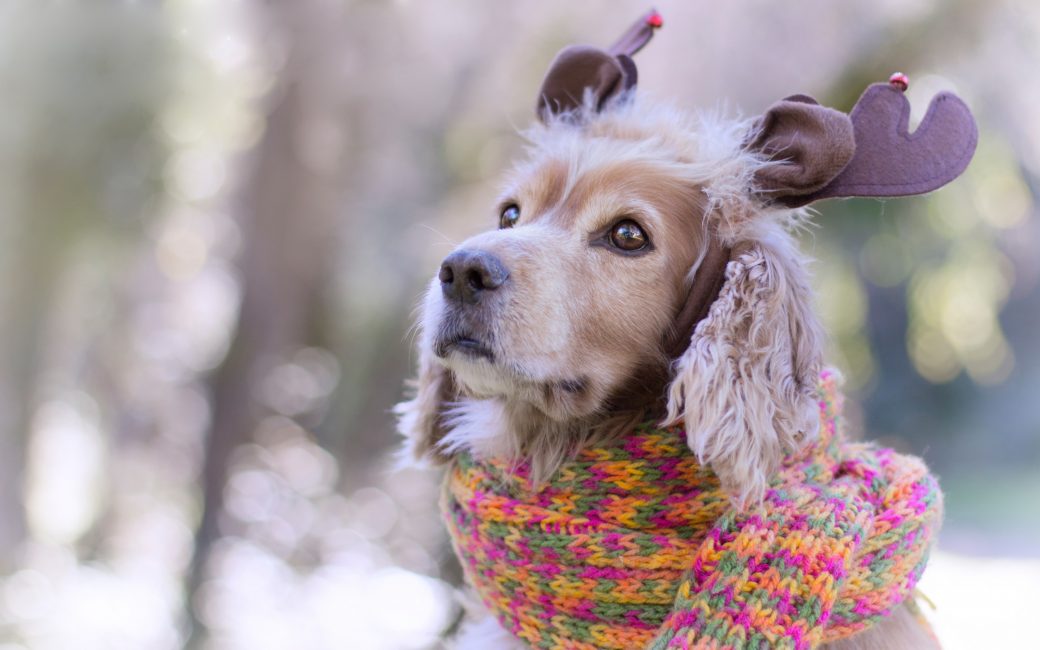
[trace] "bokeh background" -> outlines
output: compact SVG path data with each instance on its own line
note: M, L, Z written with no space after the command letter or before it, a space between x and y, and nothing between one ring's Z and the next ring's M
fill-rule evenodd
M437 519L435 471L390 471L396 439L389 411L414 363L408 331L422 285L457 240L494 225L495 182L522 147L516 132L530 121L535 90L552 54L571 41L605 45L647 7L643 2L287 0L32 1L0 3L0 552L0 650L436 648L460 612L452 593L460 578ZM963 178L931 196L906 200L825 202L804 246L820 259L815 277L837 364L847 376L850 420L869 435L924 456L944 482L948 512L941 542L923 586L948 648L1030 647L1040 592L1040 118L1040 4L1032 0L695 1L658 2L666 26L639 58L641 92L681 104L750 115L796 91L847 111L865 86L898 70L908 73L916 120L935 91L954 88L972 105L982 130L977 157Z

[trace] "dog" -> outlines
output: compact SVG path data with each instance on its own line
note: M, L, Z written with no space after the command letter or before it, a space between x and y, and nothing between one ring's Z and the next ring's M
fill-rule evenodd
M681 428L692 453L714 473L738 510L760 504L785 457L819 437L817 382L824 368L824 332L814 308L807 261L794 236L811 216L803 207L820 198L850 196L900 196L933 190L959 175L970 160L977 136L970 111L949 93L936 98L917 133L908 135L904 77L870 87L850 116L799 94L780 101L753 120L687 112L636 96L634 56L662 21L651 11L608 50L572 45L554 59L537 98L538 122L526 133L528 156L515 167L488 219L498 227L465 240L445 259L423 298L418 339L419 365L414 397L396 407L408 457L449 464L461 453L523 465L535 486L549 479L581 450L619 442L641 421ZM824 644L828 648L930 648L938 645L907 603L861 633ZM459 648L528 648L488 613L477 611L455 641Z

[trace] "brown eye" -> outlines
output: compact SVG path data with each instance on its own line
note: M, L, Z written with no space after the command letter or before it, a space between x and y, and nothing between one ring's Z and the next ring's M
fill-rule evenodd
M500 220L499 227L504 229L513 227L519 219L520 215L520 208L515 204L508 204L503 209L500 215Z
M619 249L626 251L638 251L648 246L649 240L642 228L635 222L631 220L623 220L613 226L609 234L609 240L612 245Z

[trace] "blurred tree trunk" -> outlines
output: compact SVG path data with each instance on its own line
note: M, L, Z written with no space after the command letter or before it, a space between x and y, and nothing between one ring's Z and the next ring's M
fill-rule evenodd
M242 295L238 324L227 356L210 380L213 413L202 472L203 512L195 537L195 548L187 583L188 610L192 626L188 647L200 647L206 634L195 610L193 597L205 580L213 543L220 537L219 523L223 509L223 490L229 476L229 462L236 447L250 440L257 425L271 411L257 400L257 386L271 369L308 342L315 304L320 302L321 285L334 248L334 227L338 216L342 167L341 158L321 168L307 159L308 129L313 124L327 124L341 115L338 93L331 87L321 62L335 61L339 46L327 15L334 10L316 0L277 4L271 11L272 22L281 28L288 54L271 99L265 134L259 143L238 200L238 217L243 243L239 264Z
M17 549L27 533L24 504L24 470L26 459L26 446L31 425L41 350L51 300L62 267L58 260L62 259L66 240L62 233L53 232L55 224L46 216L54 214L54 207L46 205L27 205L20 211L22 218L18 221L23 227L20 233L13 233L15 244L11 249L9 268L18 277L7 303L0 307L0 312L6 315L0 325L0 365L4 370L0 377L0 408L0 545L0 575L12 569ZM41 188L37 191L27 191L24 196L33 198L49 196ZM44 198L34 203L47 203Z
M52 340L54 321L66 306L58 301L54 293L74 271L68 261L87 238L98 235L110 244L131 239L138 233L141 215L159 187L158 176L166 153L154 134L154 120L166 97L169 49L162 14L154 8L116 6L78 7L70 3L60 11L50 6L37 11L27 7L5 14L0 30L0 86L18 100L6 104L0 134L0 278L0 575L13 568L17 559L13 556L27 535L25 470L33 417L42 390L58 385L66 368L47 367L49 353L65 341Z

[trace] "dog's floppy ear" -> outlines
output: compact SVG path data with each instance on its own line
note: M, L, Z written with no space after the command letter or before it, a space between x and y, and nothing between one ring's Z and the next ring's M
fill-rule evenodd
M813 310L805 266L792 238L772 233L781 223L743 217L739 220L750 228L738 234L727 228L727 236L738 242L731 250L722 245L716 230L694 281L693 308L680 310L680 323L692 315L697 324L689 345L675 364L675 376L669 388L666 424L684 424L690 447L709 464L741 505L760 500L785 451L815 436L818 425L816 387L822 364L822 332ZM743 146L763 163L754 170L753 189L767 202L794 208L822 198L858 196L881 197L902 196L932 191L956 178L968 165L977 143L977 129L968 107L954 95L943 92L932 101L922 123L913 134L908 133L909 104L902 94L908 84L904 75L895 74L888 84L873 84L864 93L850 115L822 106L806 95L794 95L774 104L754 125ZM703 308L705 296L711 297L721 275L723 287L709 309ZM720 251L731 251L723 274ZM760 216L775 215L775 211L763 210Z
M800 207L825 197L895 197L926 193L949 183L965 170L975 151L978 136L976 125L969 108L961 99L949 92L939 93L931 102L921 123L913 134L909 132L910 105L904 95L908 82L905 75L896 72L887 84L877 82L866 89L849 115L821 106L805 95L796 95L776 103L758 121L747 146L775 164L763 166L755 175L756 185L766 198L787 207Z
M424 329L420 334L418 342L419 361L417 378L410 384L415 393L412 399L398 403L393 410L398 419L397 424L398 431L406 438L404 461L431 461L435 463L445 462L447 458L439 448L438 443L446 433L444 418L448 406L457 399L457 391L451 373L436 359L428 332Z
M649 41L654 31L662 25L662 19L655 10L651 10L626 31L616 43L606 50L588 46L575 45L564 48L554 59L542 83L537 99L536 112L541 121L548 122L552 116L568 113L574 113L584 105L586 90L592 94L592 107L596 112L601 111L613 100L636 85L637 79L637 69L631 57Z
M806 95L795 95L775 103L757 120L748 148L761 154L773 163L760 168L755 175L756 187L768 197L781 199L789 197L810 195L826 186L842 171L855 154L855 143L852 122L847 114L820 105Z
M668 392L666 425L684 424L688 443L704 464L709 464L738 504L743 505L759 502L784 453L815 437L818 427L816 386L822 363L822 333L812 308L810 287L793 242L785 238L770 238L770 243L741 244L735 247L725 268L722 290L694 331L689 346L675 364L675 375Z

